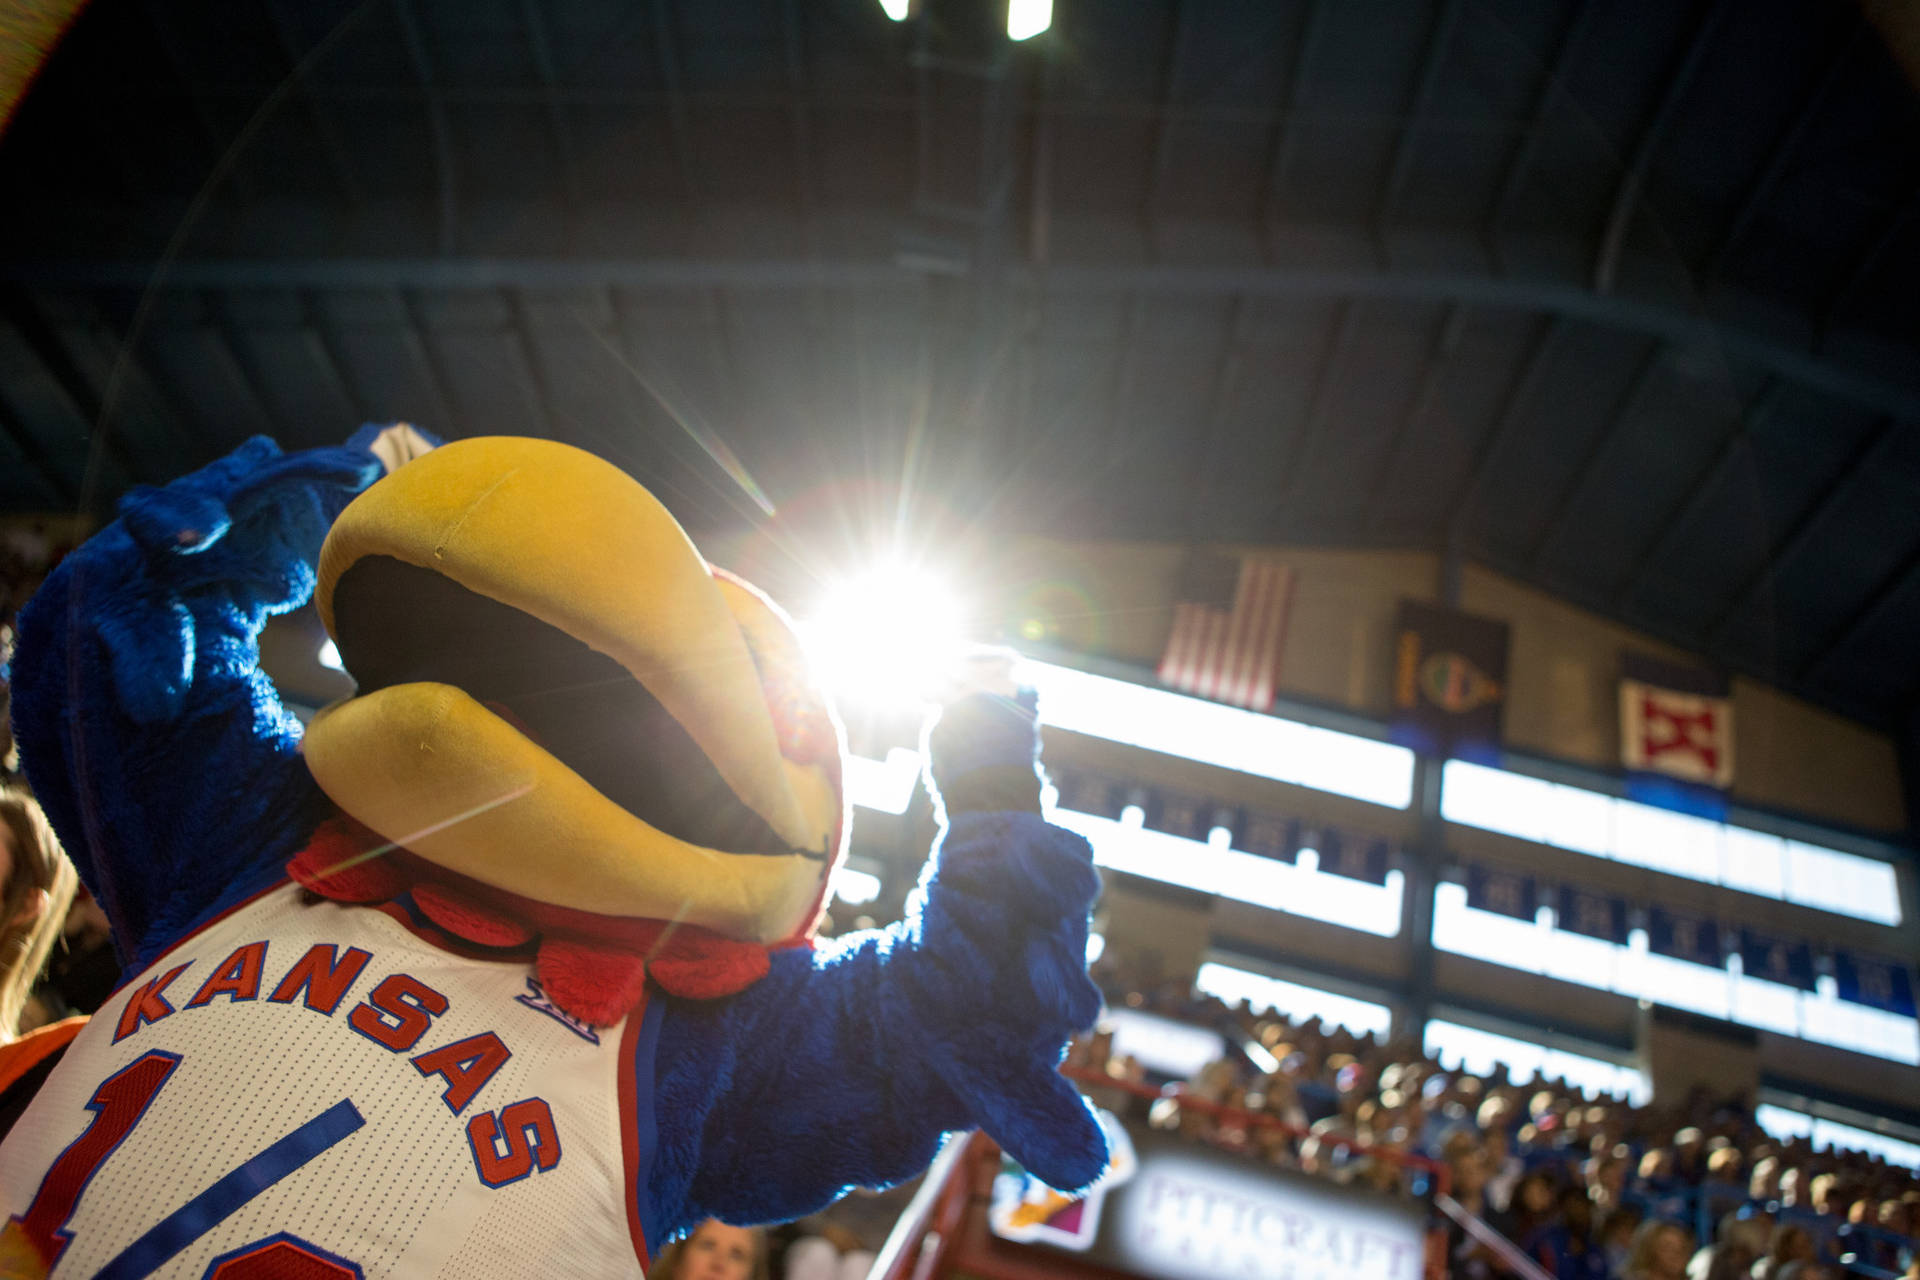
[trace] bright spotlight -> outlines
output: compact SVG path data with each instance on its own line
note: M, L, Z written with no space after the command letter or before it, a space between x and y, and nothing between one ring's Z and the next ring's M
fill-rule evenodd
M911 0L880 0L881 7L888 17L895 22L905 21L910 16Z
M1051 27L1053 5L1051 0L1010 0L1008 11L1007 30L1009 38L1017 42L1026 40L1047 31Z
M898 704L931 701L936 681L951 669L963 647L961 610L956 596L936 574L901 561L876 567L831 589L800 629L805 644L826 681L842 699Z
M316 656L320 665L344 673L344 664L334 639L328 638L321 645Z

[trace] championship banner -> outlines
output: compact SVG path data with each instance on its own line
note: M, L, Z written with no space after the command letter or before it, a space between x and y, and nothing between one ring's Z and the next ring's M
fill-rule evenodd
M1291 568L1268 558L1200 552L1191 556L1182 574L1172 628L1157 671L1160 682L1183 692L1263 712L1271 708L1275 694L1294 579Z
M1742 927L1740 934L1740 951L1744 976L1810 991L1815 990L1815 978L1811 948L1805 943Z
M1390 738L1424 755L1496 761L1500 744L1510 633L1508 624L1414 601L1402 601L1398 615Z
M1530 922L1536 918L1538 903L1537 885L1534 877L1470 864L1466 869L1467 904L1470 908L1495 913Z
M1628 774L1628 796L1643 802L1718 819L1725 816L1725 792L1734 778L1733 714L1728 681L1723 674L1699 668L1678 665L1630 652L1623 654L1620 699L1622 762Z
M1563 883L1559 888L1556 909L1556 928L1624 946L1628 943L1627 904L1623 899Z
M1836 949L1833 956L1838 999L1907 1017L1916 1017L1916 1001L1910 975L1905 961Z
M1653 906L1649 912L1649 949L1653 953L1719 970L1724 965L1717 923L1708 919Z

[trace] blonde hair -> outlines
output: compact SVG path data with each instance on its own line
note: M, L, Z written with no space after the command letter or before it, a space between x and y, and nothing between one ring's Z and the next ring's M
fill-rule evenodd
M683 1257L701 1230L714 1220L709 1218L697 1226L685 1237L669 1245L647 1270L648 1280L675 1280L681 1267ZM750 1280L768 1280L770 1272L770 1247L767 1232L763 1226L748 1229L753 1240L754 1256L749 1272Z
M0 891L0 1043L8 1042L18 1035L20 1014L58 936L78 885L77 875L36 801L23 791L0 783L0 819L11 836L14 849L11 871ZM41 889L49 895L45 908L27 920L20 919L28 896Z

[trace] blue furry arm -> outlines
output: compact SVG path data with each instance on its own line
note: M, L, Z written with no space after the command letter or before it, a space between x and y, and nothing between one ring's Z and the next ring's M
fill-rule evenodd
M944 1132L980 1126L1041 1178L1062 1189L1085 1186L1105 1168L1105 1141L1083 1098L1057 1071L1068 1035L1093 1023L1101 1000L1085 972L1088 913L1100 886L1085 841L1028 811L950 812L949 827L899 923L824 944L815 952L779 953L770 976L726 1002L671 1001L663 1014L656 1056L658 1143L647 1186L661 1241L711 1215L742 1223L789 1219L816 1210L854 1185L885 1186L912 1176L927 1164ZM1025 769L1032 774L1029 708Z
M313 592L315 559L326 530L349 499L382 473L368 429L348 446L283 455L274 442L257 436L223 459L161 488L137 488L120 500L117 518L62 562L23 610L11 676L16 733L29 779L83 878L109 915L124 961L142 964L209 910L239 896L293 852L323 813L323 804L298 756L299 727L258 665L257 637L268 616L303 605Z

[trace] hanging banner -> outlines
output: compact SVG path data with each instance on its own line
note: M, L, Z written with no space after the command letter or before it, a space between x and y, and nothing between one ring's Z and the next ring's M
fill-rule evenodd
M1469 864L1466 870L1467 905L1471 908L1495 913L1531 922L1535 919L1539 905L1536 880L1531 876Z
M1398 617L1390 736L1393 741L1425 755L1497 762L1505 697L1510 629L1506 623L1414 601L1402 601Z
M1097 775L1075 771L1048 770L1058 792L1060 806L1072 810L1117 820L1126 803L1126 789L1124 785Z
M1654 906L1649 912L1649 948L1653 953L1716 969L1723 967L1718 925L1712 920Z
M1909 1017L1916 1017L1916 1003L1910 974L1904 961L1843 950L1835 950L1834 960L1837 995L1842 1000Z
M1811 948L1805 943L1742 927L1740 934L1740 951L1744 976L1811 991L1816 988Z
M1236 830L1232 847L1239 851L1289 863L1295 863L1302 844L1303 826L1300 820L1248 809Z
M1144 808L1145 826L1153 830L1199 842L1206 842L1213 824L1213 804L1200 796L1178 791L1152 791Z
M1622 677L1619 688L1622 762L1627 772L1628 796L1642 802L1718 819L1725 817L1725 793L1734 778L1733 712L1729 683L1723 673L1675 664L1630 652L1622 655Z
M1627 903L1622 899L1576 886L1561 884L1559 888L1556 907L1557 928L1624 946L1628 942Z
M1336 828L1324 828L1318 837L1319 871L1378 885L1385 885L1390 862L1390 842L1384 838L1344 832Z

